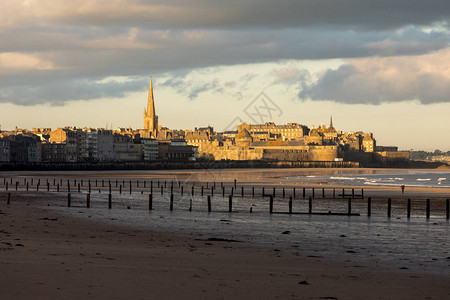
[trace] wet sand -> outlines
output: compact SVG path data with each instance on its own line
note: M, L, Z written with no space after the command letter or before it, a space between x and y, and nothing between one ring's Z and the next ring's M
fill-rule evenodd
M46 299L53 298L76 299L90 298L185 299L330 299L442 299L450 297L449 277L392 270L368 264L332 260L322 257L312 257L297 255L279 249L256 247L249 242L211 241L209 236L190 238L172 233L164 233L80 219L60 214L45 205L53 198L64 197L57 194L15 194L14 202L6 206L5 195L3 191L0 195L0 269L0 288L3 299Z

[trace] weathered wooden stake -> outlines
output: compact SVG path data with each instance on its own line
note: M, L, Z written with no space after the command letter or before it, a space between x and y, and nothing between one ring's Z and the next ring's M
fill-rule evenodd
M27 181L26 186L26 191L30 190L29 189L29 183Z
M342 198L345 198L345 190L343 187L342 192Z
M162 184L160 187L160 192L162 196L163 194L164 187Z
M194 196L194 185L192 185L191 191L191 195Z
M47 193L50 189L50 184L51 183L47 182Z
M262 196L265 196L265 187L262 187Z
M11 204L10 203L11 197L11 193L8 193L7 198L7 205Z
M123 193L122 192L122 185L119 185L119 194Z
M86 196L86 207L89 208L90 208L90 194L89 192Z
M112 207L112 194L108 194L108 209L111 209Z
M303 188L303 198L307 197L306 196L306 188Z
M430 199L426 199L426 218L429 219L430 217Z
M130 180L129 191L131 195L132 193L132 187L131 182Z
M353 199L349 197L348 200L348 215L351 215L352 210L352 206L351 199Z
M79 182L78 184L78 193L82 192L81 191L81 186Z
M296 189L294 186L293 191L293 198L297 197L296 196Z
M59 192L60 188L60 184L58 182L57 187L57 192Z
M326 189L322 188L322 198L325 198L325 190Z
M233 197L234 193L234 187L231 187L231 194Z
M310 195L309 199L308 208L309 214L312 214L312 198Z
M370 218L371 214L371 197L368 198L368 203L367 214Z
M15 189L17 192L19 183L17 180L15 183Z
M111 184L109 184L109 192L111 195L112 188Z
M72 194L68 193L68 207L71 207L71 195Z
M205 195L204 194L204 188L205 187L201 186L201 196Z
M190 202L189 211L192 211L192 199L190 199Z
M242 185L241 190L241 197L245 196L244 195L244 188Z
M312 188L312 198L315 198L315 188Z
M283 186L282 193L282 197L285 198L285 189Z
M252 197L256 196L255 195L255 189L256 188L252 187Z
M207 198L207 202L208 212L211 212L211 196L208 195Z
M229 207L228 211L231 212L232 212L232 200L233 196L231 195L229 195Z
M364 199L364 189L361 189L361 198Z
M354 191L354 188L352 188L352 197L353 199L355 195Z
M336 190L337 189L333 188L333 199L335 199L335 194Z
M184 193L184 186L181 186L181 195L185 194Z
M90 195L91 192L91 185L89 181L88 191Z
M235 190L237 186L237 181L238 180L234 179L234 186Z
M273 191L272 196L275 197L276 193L276 189L277 188L273 187Z
M388 198L388 217L391 217L391 208L392 202L391 198Z
M174 199L174 195L172 195L174 194L170 195L170 211L173 211L173 205Z

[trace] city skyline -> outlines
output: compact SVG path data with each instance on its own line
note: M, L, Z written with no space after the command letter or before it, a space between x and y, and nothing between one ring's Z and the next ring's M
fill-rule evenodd
M450 150L450 139L448 113L450 109L450 78L446 66L450 60L448 3L437 1L426 5L419 1L411 1L406 5L379 2L376 8L366 1L323 3L319 1L313 5L303 1L288 1L276 7L268 1L261 1L257 9L248 2L240 3L197 2L196 9L191 9L192 3L173 1L160 5L135 1L58 3L52 1L26 2L6 1L1 3L0 40L0 122L2 129L75 126L80 127L101 127L105 126L143 128L141 116L147 98L148 76L154 77L156 108L162 125L172 128L187 129L210 125L221 132L237 117L246 122L244 109L263 91L283 112L265 120L281 124L295 122L309 126L327 122L331 114L341 131L360 130L374 133L380 143L418 150Z

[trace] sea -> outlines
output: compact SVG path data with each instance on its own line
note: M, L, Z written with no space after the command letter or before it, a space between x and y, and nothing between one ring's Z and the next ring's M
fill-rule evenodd
M306 175L287 177L290 179L297 179L304 182L318 182L328 184L333 184L359 186L399 186L403 185L407 187L445 188L450 188L450 170L390 170L382 169L380 170L372 169L366 174L362 173L354 174L348 174L338 175L334 174L322 175Z

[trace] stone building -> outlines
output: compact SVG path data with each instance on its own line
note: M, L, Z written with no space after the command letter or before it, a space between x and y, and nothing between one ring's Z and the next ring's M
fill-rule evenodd
M0 138L0 162L9 162L10 160L10 142L8 139L4 138Z

